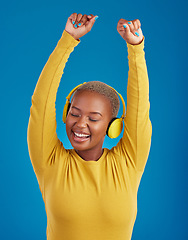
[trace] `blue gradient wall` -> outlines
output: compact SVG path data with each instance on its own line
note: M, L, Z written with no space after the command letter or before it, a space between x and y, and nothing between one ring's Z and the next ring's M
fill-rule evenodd
M182 0L174 2L169 0L151 1L106 1L98 0L90 2L84 0L80 1L24 1L19 0L1 3L0 13L1 55L0 61L1 73L0 104L1 108L0 129L0 144L1 148L0 161L0 187L1 191L0 202L0 239L5 240L16 239L25 240L34 239L38 240L46 239L46 216L43 201L33 169L30 162L27 146L27 126L30 112L31 98L40 73L48 58L55 47L64 29L68 17L74 12L83 13L92 13L99 16L91 32L82 38L80 43L70 57L57 95L57 134L67 148L70 147L61 118L66 96L73 87L81 82L92 80L98 80L103 81L112 86L126 98L126 89L128 70L127 51L125 42L119 35L116 29L117 23L121 17L130 20L140 18L145 38L145 48L150 84L150 100L151 104L150 115L153 127L152 144L150 154L138 193L138 214L133 233L132 240L145 240L188 239L187 220L188 209L187 184L188 179L187 174L188 163L187 144L187 89L188 85L187 72L187 40L188 36L186 23L187 3ZM118 140L105 139L105 147L111 148Z

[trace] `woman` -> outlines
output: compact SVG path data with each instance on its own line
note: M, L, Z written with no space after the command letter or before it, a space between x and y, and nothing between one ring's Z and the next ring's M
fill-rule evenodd
M91 15L85 15L73 13L68 19L64 32L56 47L45 66L40 76L32 98L31 113L28 128L28 144L31 161L37 177L47 213L47 240L130 240L137 212L137 192L149 153L152 129L149 117L149 87L147 71L144 55L144 38L140 27L141 25L139 20L128 21L120 19L117 26L117 31L126 42L128 47L129 69L127 99L127 111L124 120L124 133L122 138L116 146L110 150L102 147L105 135L111 121L117 114L119 106L116 92L105 84L98 82L92 82L84 84L75 91L71 103L63 116L66 123L66 133L74 149L66 149L57 137L56 130L55 105L56 95L65 64L70 54L79 43L81 37L91 30L98 16Z

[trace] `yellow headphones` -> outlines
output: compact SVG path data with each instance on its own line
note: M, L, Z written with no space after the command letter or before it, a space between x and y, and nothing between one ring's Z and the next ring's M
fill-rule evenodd
M123 108L123 113L121 117L122 118L113 118L110 122L107 129L106 134L111 138L117 138L120 134L122 130L123 126L123 120L125 117L125 103L123 98L115 89L110 86L109 87L111 88L118 94L122 102ZM70 107L70 99L72 95L81 85L85 84L85 81L84 83L77 86L72 90L66 98L66 103L64 107L63 114L63 120L64 124L66 122L66 118Z

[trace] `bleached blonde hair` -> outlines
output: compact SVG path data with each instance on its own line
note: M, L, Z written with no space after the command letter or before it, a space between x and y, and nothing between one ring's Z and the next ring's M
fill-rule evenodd
M120 104L119 98L116 92L116 91L106 84L102 82L98 81L91 81L84 84L77 88L77 90L73 93L75 94L79 92L80 91L89 91L98 93L104 96L110 101L112 108L112 118L115 118L117 115L119 110Z

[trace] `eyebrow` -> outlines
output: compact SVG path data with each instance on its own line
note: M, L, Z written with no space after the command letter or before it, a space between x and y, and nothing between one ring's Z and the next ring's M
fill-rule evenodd
M97 114L101 116L103 115L99 112L90 112L90 114ZM74 106L71 107L77 110L82 111L80 109Z

